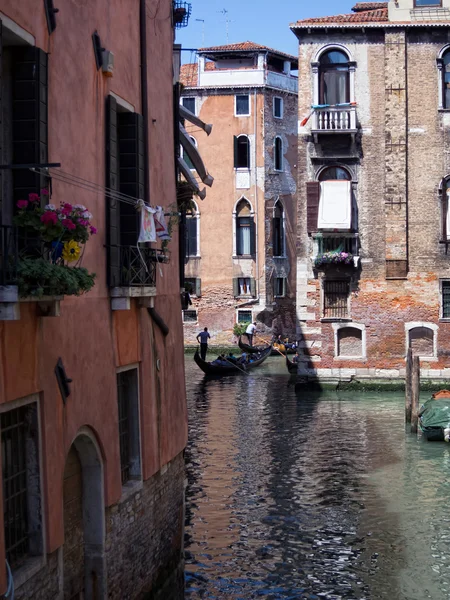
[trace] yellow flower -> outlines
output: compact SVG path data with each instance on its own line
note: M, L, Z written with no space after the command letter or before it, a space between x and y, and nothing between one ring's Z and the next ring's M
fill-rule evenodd
M70 262L78 260L80 253L80 247L78 243L73 240L65 243L63 249L62 256L65 261Z

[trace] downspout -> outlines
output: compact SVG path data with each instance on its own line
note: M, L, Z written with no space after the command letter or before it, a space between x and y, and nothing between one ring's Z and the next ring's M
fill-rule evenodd
M150 200L150 186L149 163L149 123L148 100L148 86L147 63L147 39L146 16L146 0L140 0L140 48L141 70L141 97L142 113L144 124L144 154L145 158L144 165L144 193L145 199L149 204Z
M255 181L255 212L256 216L255 225L255 241L256 255L255 259L256 281L256 293L257 295L255 301L260 301L260 285L259 262L259 256L258 235L259 227L258 194L257 151L257 92L255 87L254 92L254 159Z
M406 163L405 167L406 171L405 173L406 217L406 253L407 273L409 273L409 167L409 113L408 90L408 31L405 27L405 118L406 122L405 133L405 159Z

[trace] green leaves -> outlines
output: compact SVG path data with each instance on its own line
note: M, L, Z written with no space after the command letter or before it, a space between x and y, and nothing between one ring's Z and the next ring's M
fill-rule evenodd
M36 259L22 259L18 265L18 277L19 295L22 297L34 297L39 298L45 296L80 295L88 291L94 286L96 274L90 273L84 268L72 268L58 264L54 264L42 258Z

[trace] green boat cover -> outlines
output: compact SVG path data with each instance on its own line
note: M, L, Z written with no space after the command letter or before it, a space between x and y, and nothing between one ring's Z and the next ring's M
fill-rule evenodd
M419 413L421 417L421 427L435 427L450 428L450 398L443 398L438 400L430 399L424 404Z

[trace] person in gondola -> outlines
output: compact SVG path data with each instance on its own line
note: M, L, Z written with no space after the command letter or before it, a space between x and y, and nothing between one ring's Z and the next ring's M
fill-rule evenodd
M292 361L294 364L298 364L299 360L299 356L298 351L297 351L294 356L292 360Z
M203 361L204 359L205 361L207 352L208 346L208 339L210 339L210 335L206 326L203 331L198 334L196 338L198 343L200 344L200 354Z
M256 332L256 322L252 323L250 323L246 329L246 333L249 343L250 346L254 345L253 344L253 336Z

